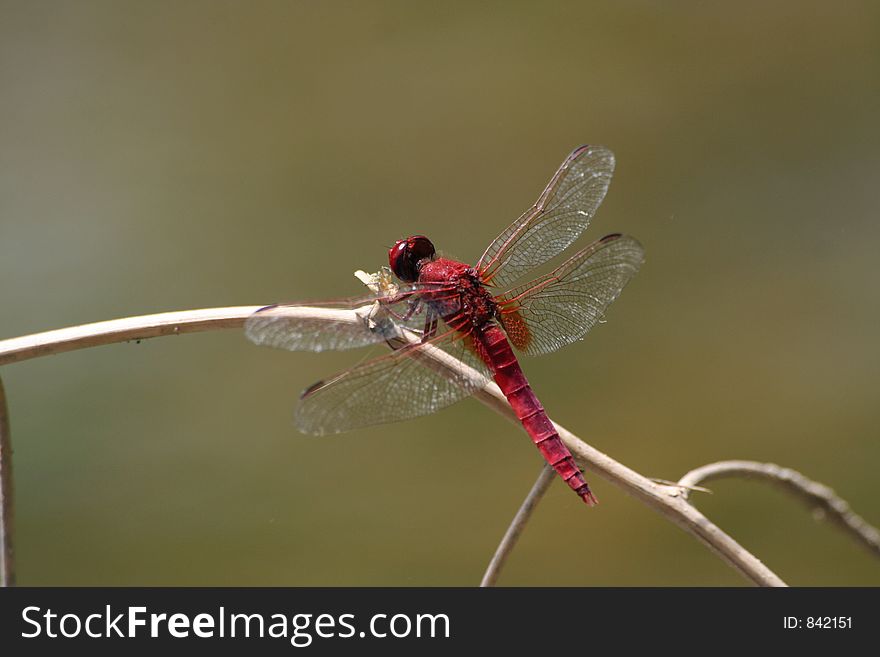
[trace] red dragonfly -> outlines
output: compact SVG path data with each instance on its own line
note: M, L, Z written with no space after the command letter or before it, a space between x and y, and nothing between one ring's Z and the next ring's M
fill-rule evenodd
M527 355L546 354L581 338L596 324L643 262L643 248L634 238L619 234L608 235L583 248L550 273L518 286L523 275L561 253L584 232L606 193L614 169L613 153L601 147L583 146L573 151L559 168L535 204L491 242L475 266L441 257L427 237L416 235L397 241L389 251L389 266L402 285L374 277L371 294L355 298L314 303L273 305L256 312L245 322L246 335L253 343L291 350L347 349L386 341L394 350L311 386L303 393L294 419L301 432L320 435L429 414L468 396L487 383L485 377L493 377L543 457L585 502L594 506L596 499L527 380L510 345ZM426 366L418 352L438 348L461 364L441 372ZM336 321L333 310L367 309L362 322ZM302 316L294 308L305 305L327 309L326 317ZM419 337L408 341L399 338L403 331Z

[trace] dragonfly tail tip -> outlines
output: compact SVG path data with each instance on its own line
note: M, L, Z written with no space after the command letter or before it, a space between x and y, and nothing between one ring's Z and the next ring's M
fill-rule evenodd
M593 507L598 506L598 500L590 489L586 487L586 490L580 493L583 500L588 506Z

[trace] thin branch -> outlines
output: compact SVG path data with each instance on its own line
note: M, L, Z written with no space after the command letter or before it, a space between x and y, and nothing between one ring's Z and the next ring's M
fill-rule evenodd
M551 485L556 475L552 467L545 463L533 486L513 519L492 558L482 579L480 586L485 587L494 586L499 576L504 563L516 544L537 505Z
M799 498L819 516L828 518L838 527L877 556L880 556L880 530L874 527L853 511L847 502L838 496L833 489L818 482L813 481L797 471L774 464L740 460L728 460L709 464L693 470L684 475L678 483L684 487L692 487L703 482L728 477L737 477L758 479L775 485ZM687 497L688 493L686 488L681 495Z
M0 586L9 587L15 584L13 553L13 515L14 511L13 492L12 454L11 432L7 404L2 379L0 379Z
M560 436L581 466L585 466L602 478L635 497L695 537L746 578L756 584L764 586L785 586L784 582L760 561L688 503L679 487L657 484L585 443L568 430L554 423ZM237 328L258 306L187 311L122 319L47 332L0 342L0 365L64 351L116 342L219 328ZM355 324L363 323L363 315L355 312L304 307L288 308L290 316ZM475 394L477 399L513 422L520 424L497 384L489 383ZM420 357L429 360L441 370L452 367L459 373L470 369L439 349L418 350Z
M262 306L247 306L183 311L133 317L93 323L19 337L0 341L0 366L41 356L50 355L83 348L155 337L229 328L241 328L245 319Z
M580 440L576 435L554 422L560 437L573 454L577 462L602 478L638 499L697 539L747 579L760 586L786 586L785 582L759 560L713 523L682 497L680 488L661 485L654 482ZM493 384L474 394L483 403L514 422L518 422L500 390Z

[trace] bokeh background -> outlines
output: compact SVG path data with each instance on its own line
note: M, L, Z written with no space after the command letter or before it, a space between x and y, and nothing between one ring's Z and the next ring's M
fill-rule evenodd
M876 3L674 4L647 3L175 2L1 2L0 21L0 338L151 312L360 294L354 269L376 270L395 238L426 233L448 254L470 261L535 198L566 154L579 143L603 143L617 154L618 166L608 197L582 243L613 231L634 234L647 248L647 262L600 326L582 342L523 366L552 417L614 457L649 476L672 479L706 462L737 457L785 464L833 487L867 519L880 524L878 245L880 241L880 9ZM236 330L101 347L3 367L15 442L18 581L30 585L475 585L541 463L523 432L471 400L423 419L319 439L298 435L289 419L300 389L359 360L361 353L293 354L254 347ZM591 511L557 481L502 575L507 585L740 585L741 578L689 536L607 483L587 474L603 504ZM880 565L874 557L781 493L757 483L725 480L697 505L790 583L800 585L879 585Z

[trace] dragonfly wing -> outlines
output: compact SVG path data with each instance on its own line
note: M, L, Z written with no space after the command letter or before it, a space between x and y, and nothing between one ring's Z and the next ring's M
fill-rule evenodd
M644 250L640 243L632 237L616 234L605 237L582 249L550 274L508 292L499 301L501 305L501 320L512 342L527 355L538 355L548 353L581 338L598 322L603 318L605 309L615 300L629 280L635 275L644 258Z
M422 328L425 320L423 312L413 312L412 306L419 288L412 286L391 295L380 296L374 294L360 297L320 302L306 302L299 304L278 304L265 307L251 315L245 322L245 333L248 339L256 344L294 351L317 351L350 349L384 342L394 325L417 330Z
M613 173L615 161L612 152L600 146L582 146L571 153L555 174L534 206L513 223L491 243L477 264L477 269L484 281L502 289L514 283L529 270L549 260L560 253L578 238L588 225L605 196Z
M304 433L322 435L341 432L360 427L412 418L432 413L466 397L487 384L489 371L471 347L470 338L451 330L425 343L408 344L388 354L365 362L307 389L303 394L295 415L296 426ZM432 354L441 358L442 364L428 358Z

